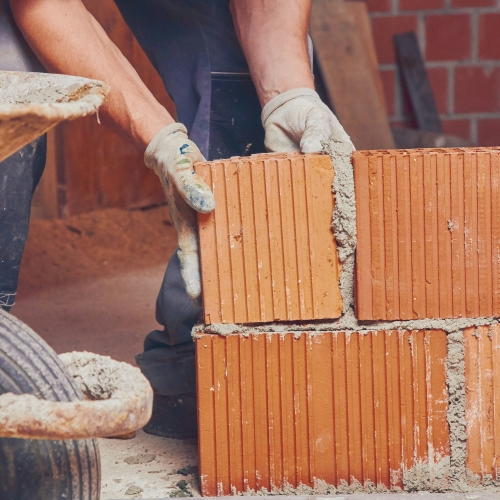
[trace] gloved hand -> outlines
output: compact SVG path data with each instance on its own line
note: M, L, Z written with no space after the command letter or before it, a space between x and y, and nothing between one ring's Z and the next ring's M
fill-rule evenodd
M155 136L147 147L144 157L146 165L154 170L160 179L168 202L171 218L178 233L178 239L179 249L178 254L181 266L181 273L187 293L193 300L201 295L201 284L199 264L196 211L209 214L215 207L214 197L209 187L194 171L193 164L200 161L205 161L197 146L188 138L186 128L181 123L175 123L161 129Z
M307 88L297 88L282 93L270 100L263 108L261 117L265 132L265 147L270 152L287 152L300 151L304 153L317 153L322 151L324 144L332 141L346 143L355 150L350 139L334 114L321 100L314 90Z

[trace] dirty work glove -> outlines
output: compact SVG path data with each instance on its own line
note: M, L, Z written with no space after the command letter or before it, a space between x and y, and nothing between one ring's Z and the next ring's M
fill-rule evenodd
M332 112L321 100L314 90L307 88L297 88L282 93L270 100L263 108L261 117L263 126L265 130L265 147L270 152L287 152L300 151L304 153L317 153L322 151L324 144L332 141L347 143L354 149L349 137L346 133L336 117Z
M196 211L203 213L210 213L215 207L214 197L209 187L194 170L193 163L205 160L197 146L188 138L186 129L183 124L175 123L160 130L151 141L146 150L144 157L146 165L155 171L162 183L169 207L171 218L178 233L179 257L181 268L181 273L187 293L193 300L201 295L201 285L199 264L197 230Z

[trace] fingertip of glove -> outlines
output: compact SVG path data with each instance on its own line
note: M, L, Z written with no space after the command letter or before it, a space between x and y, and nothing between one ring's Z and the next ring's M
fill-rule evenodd
M314 139L312 140L307 140L301 143L301 147L300 149L302 153L307 154L321 153L323 148L323 147L320 140Z
M211 212L215 209L216 205L215 199L214 199L213 195L211 196L207 196L201 199L191 206L198 212L205 214L207 214Z
M199 301L198 300L201 295L201 288L200 283L195 284L190 284L192 285L186 287L186 291L189 298L195 301L195 305L199 305Z

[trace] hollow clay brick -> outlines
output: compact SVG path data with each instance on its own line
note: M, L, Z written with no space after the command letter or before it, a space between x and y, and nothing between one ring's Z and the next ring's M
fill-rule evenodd
M332 185L334 173L330 159L325 155L277 154L265 154L196 164L195 169L214 190L217 206L210 215L199 214L198 219L205 323L242 323L322 319L339 317L342 310L342 301L338 285L340 267L334 235L331 227L333 211Z
M445 374L446 336L443 331L374 331L343 333L236 334L225 337L205 333L196 339L199 436L199 455L201 490L204 496L230 495L265 489L269 491L304 486L319 487L322 481L335 487L373 484L380 488L403 488L403 476L417 464L439 464L450 456L447 417L448 399Z
M467 468L482 478L489 474L494 479L499 479L498 466L500 458L500 326L498 325L466 329L464 333L465 343L466 409L467 435Z
M500 254L500 148L443 149L374 151L356 152L353 157L357 210L357 231L356 292L355 296L356 314L359 320L404 320L426 318L488 317L500 315L500 267L497 259Z

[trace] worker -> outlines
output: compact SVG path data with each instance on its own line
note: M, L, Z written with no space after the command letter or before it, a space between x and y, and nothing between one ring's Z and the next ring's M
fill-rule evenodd
M29 45L48 71L86 77L106 82L112 88L99 113L101 122L144 152L145 163L157 173L165 192L172 219L178 233L178 249L169 262L157 302L156 318L162 328L149 333L144 344L144 352L135 358L155 391L152 419L144 430L155 435L173 438L188 438L196 435L196 391L194 347L190 331L201 315L199 300L201 291L196 228L196 211L207 214L215 208L215 201L211 190L194 171L193 164L199 161L265 152L320 152L325 141L333 140L352 144L337 119L316 93L310 63L307 34L311 0L114 0L121 14L160 75L176 107L177 120L156 100L134 70L80 0L10 0L12 15Z

